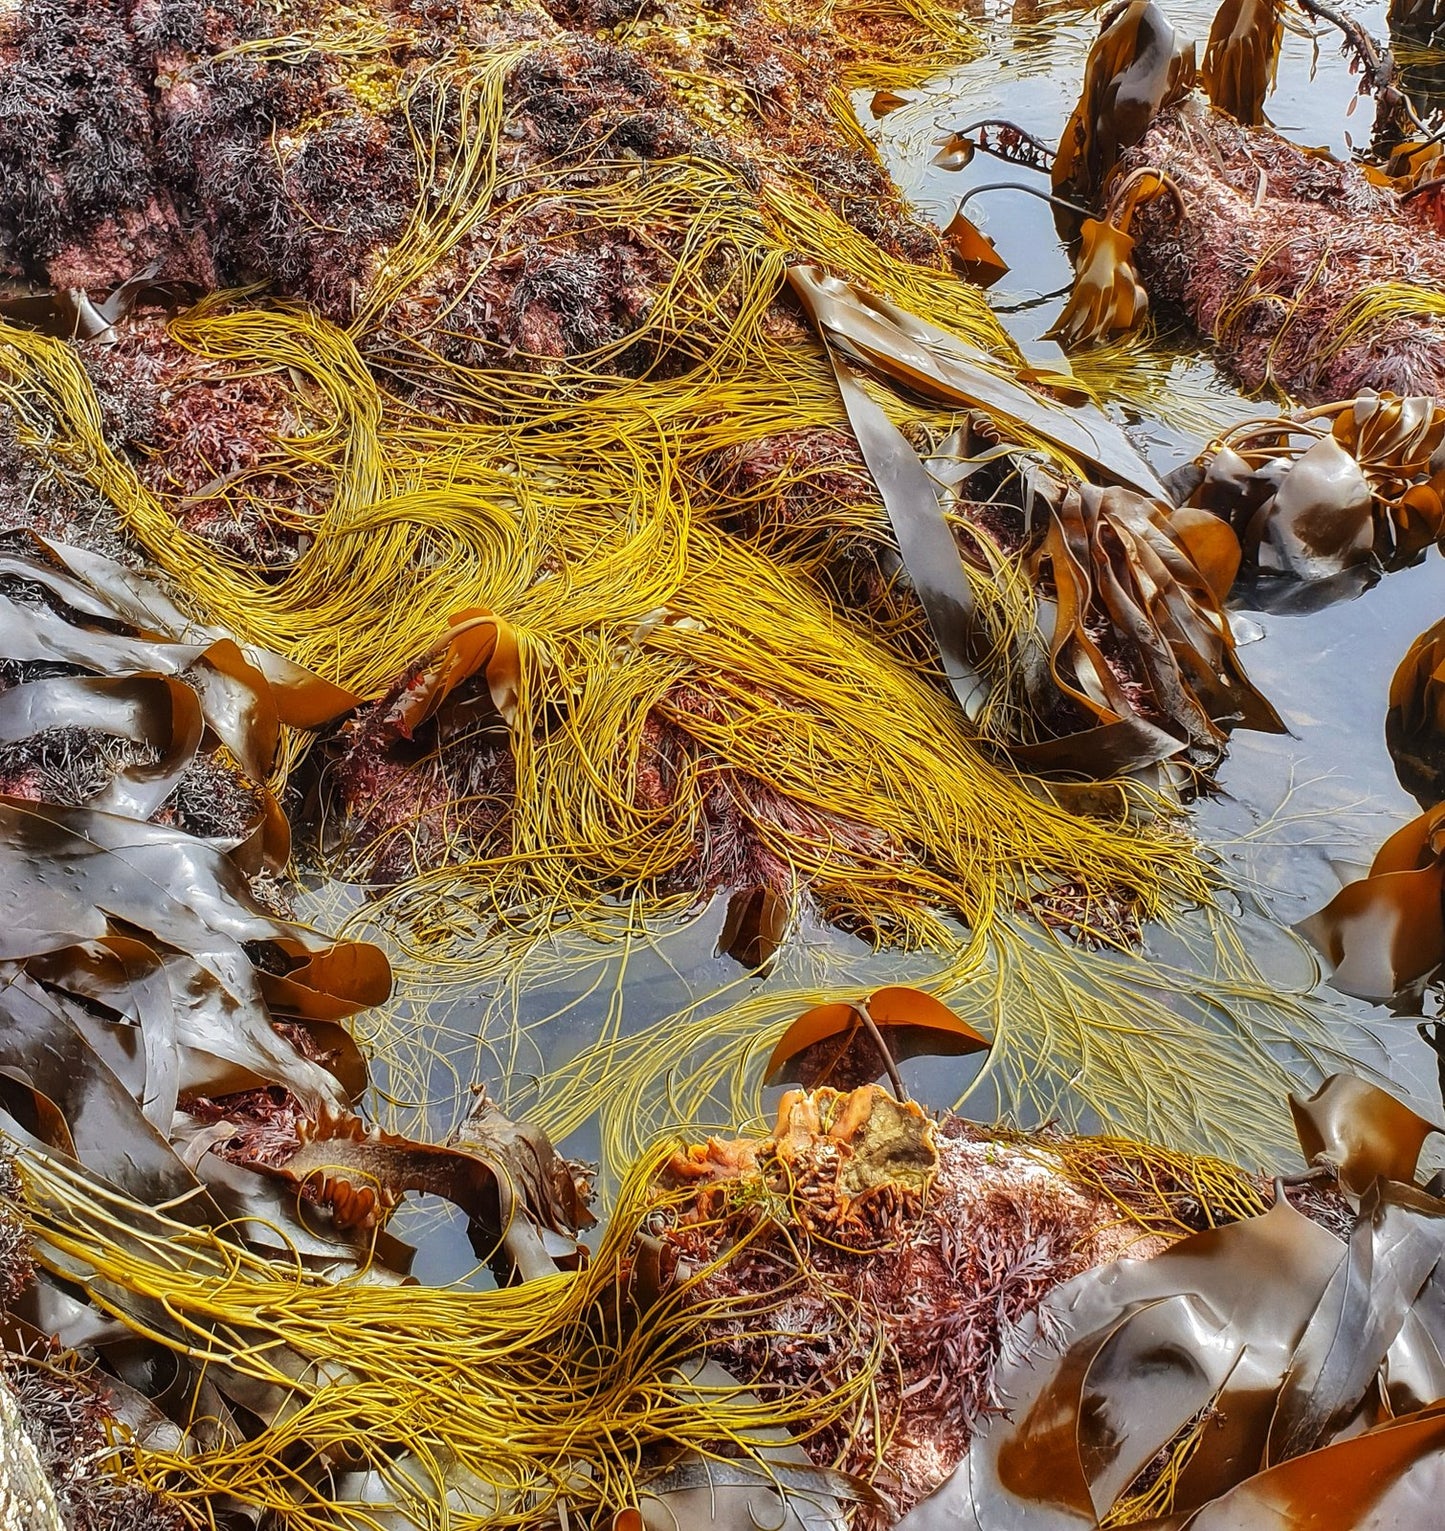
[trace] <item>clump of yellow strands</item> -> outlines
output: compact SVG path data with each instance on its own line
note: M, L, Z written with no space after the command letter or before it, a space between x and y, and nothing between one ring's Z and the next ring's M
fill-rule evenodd
M866 1354L827 1398L760 1400L734 1390L690 1385L677 1369L720 1327L769 1330L768 1301L700 1295L704 1269L652 1303L640 1321L626 1294L625 1255L642 1218L662 1205L653 1186L661 1156L653 1152L634 1167L592 1263L586 1269L492 1291L380 1284L364 1276L335 1283L150 1210L42 1155L20 1159L27 1222L40 1263L57 1274L83 1281L93 1300L270 1420L251 1438L230 1438L222 1420L202 1421L190 1455L135 1447L134 1473L194 1504L203 1518L213 1496L233 1495L246 1505L275 1512L291 1531L375 1531L401 1514L420 1531L501 1531L604 1518L635 1501L649 1448L691 1449L711 1456L766 1443L768 1431L782 1425L800 1437L878 1409L872 1382L879 1356ZM833 1318L846 1334L853 1310L840 1298Z
M521 50L438 63L455 87L462 132L446 148L431 121L412 121L424 191L417 210L348 330L281 303L218 297L173 321L177 341L222 364L295 376L318 428L277 442L278 470L323 477L331 489L303 552L283 573L246 568L178 527L175 507L105 443L96 396L74 350L58 340L0 326L0 396L13 407L22 439L109 501L154 565L173 578L202 616L367 695L377 695L462 606L486 605L513 625L522 653L514 802L505 849L485 854L460 837L369 913L401 960L402 982L479 981L556 928L605 937L617 928L616 892L631 891L629 918L679 910L686 898L660 891L693 854L710 780L699 771L665 809L640 805L634 785L646 718L680 681L717 700L717 722L683 721L716 757L808 807L856 821L877 836L878 853L847 852L805 823L752 826L835 917L852 916L908 945L944 951L939 987L998 1023L994 1074L1021 1085L1046 1073L1045 1100L1072 1117L1081 1103L1123 1129L1197 1141L1250 1141L1243 1124L1278 1093L1282 1075L1266 1044L1174 1013L1162 997L1129 998L1117 975L1076 952L1052 953L1044 973L1007 923L1034 893L1066 885L1086 904L1122 896L1145 920L1210 898L1210 878L1190 843L1124 815L1078 817L988 757L891 617L841 611L825 591L818 547L790 558L723 532L716 517L736 507L701 471L710 455L793 429L847 427L829 366L811 337L767 318L791 252L824 263L1008 364L1017 357L978 289L874 247L796 180L771 175L755 193L727 168L685 160L593 166L609 173L579 190L512 178L496 164L505 76ZM614 346L533 371L462 368L391 324L397 299L442 268L482 216L516 217L543 194L595 226L685 230L672 272L639 331ZM999 644L1031 619L1028 596L1015 569L976 587ZM645 342L668 362L668 376L618 377L609 367L618 351ZM941 438L954 420L879 392L893 419ZM399 373L448 406L431 415L379 381ZM881 513L860 505L854 532L879 538ZM580 1098L571 1083L553 1116L570 1119ZM985 731L1011 717L1004 686ZM281 757L284 775L305 747L293 737ZM1218 990L1251 971L1240 953ZM718 1031L737 1044L742 1017ZM682 1057L672 1034L661 1057Z

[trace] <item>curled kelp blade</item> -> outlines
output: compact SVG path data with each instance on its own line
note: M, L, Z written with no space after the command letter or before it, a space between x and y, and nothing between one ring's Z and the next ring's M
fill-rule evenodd
M1367 394L1275 419L1249 422L1233 429L1198 458L1189 503L1229 519L1250 562L1304 579L1330 581L1372 559L1393 567L1410 561L1440 537L1445 521L1445 474L1437 461L1445 434L1445 409L1432 397Z
M1134 238L1111 223L1086 218L1080 228L1080 245L1074 259L1074 283L1059 319L1047 334L1069 349L1098 343L1140 325L1148 314L1148 297L1132 262Z
M1288 1099L1302 1153L1310 1165L1326 1165L1336 1174L1343 1189L1361 1197L1378 1178L1413 1185L1419 1154L1428 1135L1443 1130L1379 1087L1354 1075L1338 1074L1328 1077L1311 1097L1291 1094Z
M903 1519L907 1531L963 1526L974 1531L1048 1531L1094 1526L1113 1508L1152 1454L1174 1440L1207 1408L1209 1421L1179 1471L1173 1504L1184 1511L1205 1503L1255 1470L1264 1453L1277 1392L1346 1249L1338 1239L1281 1201L1263 1215L1190 1236L1149 1260L1121 1260L1070 1281L1050 1294L996 1381L1003 1412L983 1422L963 1463L945 1485Z
M1031 480L1032 504L1048 516L1045 534L1028 561L1036 583L1047 577L1055 591L1048 629L1051 677L1062 693L1135 752L1140 765L1166 758L1190 746L1217 752L1227 726L1239 725L1274 732L1284 729L1275 711L1249 681L1236 655L1232 633L1218 596L1173 526L1168 506L1118 486L1104 488L1036 473ZM1147 717L1120 678L1114 661L1119 651L1148 690L1152 706ZM1105 654L1099 633L1110 634L1117 654Z
M145 932L166 966L175 1002L176 1043L215 1089L237 1088L236 1078L282 1083L316 1108L348 1103L335 1077L291 1048L272 1026L265 996L305 1017L331 1021L375 1003L389 990L389 966L380 951L366 943L333 943L263 911L253 900L243 875L226 856L178 830L89 811L0 798L0 909L7 927L0 935L0 956L20 963L125 932ZM281 959L280 972L262 973L253 959L269 949Z
M1392 676L1385 727L1386 740L1400 782L1426 809L1445 799L1445 618L1416 638Z
M1346 1258L1330 1282L1300 1344L1276 1405L1265 1461L1279 1462L1313 1450L1346 1431L1358 1415L1427 1284L1438 1279L1445 1255L1445 1202L1408 1185L1378 1179L1364 1198ZM1439 1362L1438 1332L1424 1360ZM1445 1385L1445 1367L1437 1368L1437 1382Z
M199 698L192 688L170 676L145 672L119 677L55 676L22 683L0 693L0 742L19 744L48 729L86 728L152 748L159 756L154 762L138 761L116 768L108 785L90 801L90 806L138 818L148 818L166 802L198 750L205 727Z
M33 534L28 534L108 604L105 609L144 630L185 644L207 640L230 640L230 636L221 629L200 624L191 613L184 611L162 584L93 551ZM296 728L317 728L336 719L358 706L359 697L354 693L259 645L246 645L244 651L248 662L265 678L280 721Z
M1374 497L1359 461L1331 435L1320 439L1291 464L1273 497L1261 546L1272 550L1278 566L1305 579L1326 579L1370 557L1375 546Z
M879 989L862 1001L824 1004L805 1011L777 1042L765 1070L765 1082L770 1085L786 1081L801 1082L811 1088L820 1083L829 1083L840 1068L851 1074L853 1055L861 1050L869 1054L862 1067L872 1067L871 1080L884 1070L859 1008L863 1004L895 1061L921 1055L956 1056L988 1049L992 1042L932 995L903 985Z
M515 721L521 682L520 656L516 636L508 623L484 607L469 607L448 617L448 630L429 655L424 657L404 682L394 702L386 710L386 722L404 738L411 739L416 729L438 712L459 685L479 673L484 676L492 705L510 727Z
M356 1117L310 1124L299 1147L280 1165L256 1163L255 1171L280 1181L326 1206L343 1228L368 1229L382 1224L406 1192L436 1195L454 1203L466 1213L478 1258L489 1259L504 1250L506 1261L523 1280L555 1274L557 1265L525 1198L526 1180L515 1180L506 1165L466 1149L418 1142L365 1125Z
M1185 506L1169 512L1167 518L1170 529L1222 607L1238 575L1242 559L1242 551L1237 537L1227 522L1219 517L1193 507Z
M1080 99L1061 137L1052 172L1053 189L1075 199L1091 200L1101 189L1123 150L1140 142L1157 112L1189 91L1194 79L1194 44L1181 41L1162 11L1150 0L1129 0L1128 4L1105 14L1103 29L1089 51Z
M1266 95L1274 87L1283 32L1282 0L1224 0L1214 18L1199 71L1200 80L1212 104L1246 126L1259 126L1265 121L1263 107Z
M942 232L950 260L960 273L980 287L989 288L1008 273L1009 267L999 254L993 242L959 209Z
M1384 1003L1428 978L1445 962L1445 809L1445 805L1422 814L1391 836L1380 849L1367 876L1346 885L1326 907L1298 924L1297 929L1335 966L1331 982L1344 993Z

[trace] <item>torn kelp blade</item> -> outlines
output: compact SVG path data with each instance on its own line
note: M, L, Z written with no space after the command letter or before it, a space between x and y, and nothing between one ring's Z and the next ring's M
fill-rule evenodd
M1338 1177L1344 1191L1359 1198L1379 1178L1413 1185L1419 1156L1427 1136L1445 1128L1426 1120L1386 1091L1352 1074L1330 1075L1313 1095L1306 1098L1291 1094L1288 1099L1302 1153L1309 1165L1327 1165Z
M797 263L788 269L789 283L830 345L835 345L885 376L933 402L960 409L981 410L1001 426L1047 441L1081 462L1092 464L1110 479L1152 497L1165 497L1163 486L1120 429L1095 408L1068 407L1034 393L1001 374L999 364L954 335L860 287L827 275L821 267Z
M1214 18L1198 74L1211 104L1245 126L1260 126L1265 122L1263 103L1275 82L1283 30L1281 0L1224 0Z

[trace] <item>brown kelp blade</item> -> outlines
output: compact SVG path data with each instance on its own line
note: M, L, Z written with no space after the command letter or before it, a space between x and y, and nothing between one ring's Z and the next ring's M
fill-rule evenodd
M1226 600L1238 574L1242 559L1242 551L1237 537L1227 521L1206 511L1187 506L1169 512L1169 527L1221 605Z
M1304 1098L1292 1093L1288 1099L1302 1153L1307 1163L1329 1165L1349 1193L1361 1197L1378 1178L1413 1185L1419 1154L1428 1135L1445 1129L1423 1118L1380 1087L1350 1074L1335 1074L1326 1079L1312 1096Z
M926 399L954 408L981 410L1006 432L1022 430L1099 469L1107 477L1147 495L1164 496L1163 486L1117 427L1096 409L1070 408L1035 393L1003 374L999 364L944 330L862 288L825 274L820 267L797 263L789 269L789 284L829 343Z
M233 642L221 629L205 627L180 608L161 584L88 549L30 534L33 541L49 551L61 564L106 602L106 613L136 625L142 632L184 643L203 642L207 639ZM296 728L319 728L357 707L360 697L270 650L249 644L244 650L247 661L265 678L280 721Z
M1069 349L1095 344L1139 326L1148 314L1148 296L1132 263L1134 239L1111 223L1086 218L1080 228L1080 246L1074 261L1074 283L1060 318L1047 334Z
M990 1040L930 994L907 986L891 986L876 991L866 999L868 1011L895 1060L924 1054L957 1056L990 1048ZM799 1077L790 1070L802 1054L836 1043L839 1063L851 1047L860 1042L872 1047L856 1004L844 1002L816 1006L799 1017L776 1044L765 1071L766 1083L774 1084Z
M1275 419L1248 422L1227 432L1210 454L1196 463L1202 472L1189 503L1227 518L1239 537L1247 561L1301 578L1328 580L1373 558L1392 567L1413 560L1445 531L1445 469L1435 466L1445 434L1445 408L1435 398L1368 394Z
M1224 0L1214 18L1199 72L1202 84L1212 104L1246 126L1260 126L1264 121L1263 101L1275 82L1283 30L1281 0Z
M1008 273L1009 267L999 254L992 240L985 235L959 209L942 232L951 262L962 275L980 287L989 288Z
M1426 1284L1438 1275L1445 1252L1445 1203L1408 1185L1377 1180L1366 1197L1350 1240L1348 1255L1334 1275L1302 1339L1277 1402L1267 1452L1266 1462L1279 1462L1317 1448L1347 1430L1396 1344ZM1445 1385L1445 1368L1438 1369L1437 1381ZM1438 1347L1430 1347L1438 1362Z
M966 167L973 159L977 146L975 139L955 131L934 141L938 151L930 160L931 165L946 171L957 171Z
M1370 557L1375 545L1374 500L1368 481L1357 459L1331 435L1320 439L1291 464L1275 494L1268 515L1266 537L1283 568L1304 578L1325 579Z
M311 1194L330 1209L343 1227L366 1228L382 1223L406 1192L420 1192L450 1200L467 1214L478 1258L490 1259L501 1249L522 1280L555 1274L557 1267L541 1229L558 1220L561 1205L549 1182L537 1180L534 1143L515 1136L508 1144L498 1133L476 1138L477 1147L427 1144L365 1126L355 1116L341 1121L312 1125L300 1147L280 1166L257 1164L258 1171ZM570 1242L579 1229L575 1224L555 1229ZM515 1173L507 1158L521 1150Z
M941 509L938 488L913 447L835 352L832 335L812 301L815 282L793 267L794 286L820 326L851 427L883 501L902 556L928 620L946 676L966 718L977 719L988 699L989 685L979 666L986 648L979 633L974 598L954 538Z
M772 961L785 939L790 917L789 901L773 889L759 885L734 891L729 898L724 924L717 941L717 952L731 957L750 970L764 970Z
M1054 189L1076 199L1092 199L1101 189L1123 150L1140 142L1157 113L1187 92L1194 80L1194 43L1182 43L1160 8L1149 0L1129 0L1128 4L1105 13L1103 29L1088 53L1081 97L1061 137L1052 172Z
M1445 1408L1434 1407L1390 1421L1376 1429L1282 1463L1244 1481L1184 1521L1161 1523L1161 1528L1174 1524L1191 1531L1296 1531L1307 1525L1311 1531L1378 1531L1389 1526L1411 1531L1437 1525L1445 1493Z
M1398 666L1391 681L1385 729L1386 739L1400 783L1426 808L1445 800L1445 618L1417 637Z
M334 1076L300 1055L271 1027L262 978L251 955L272 944L297 967L297 979L270 974L301 1014L329 1020L376 1002L390 982L385 956L365 943L331 943L288 921L278 919L256 905L240 872L224 854L175 829L81 809L60 808L6 797L0 807L0 957L20 962L125 932L147 932L169 972L177 999L175 1042L199 1064L211 1058L222 1077L206 1080L212 1088L224 1088L233 1071L246 1082L277 1081L315 1107L347 1105Z
M1297 928L1335 967L1331 983L1346 994L1383 1003L1430 976L1445 962L1445 810L1444 806L1418 816L1385 842L1366 877L1347 884L1324 909L1300 922Z
M981 1423L965 1461L946 1484L903 1519L903 1531L1003 1531L1067 1531L1098 1526L1151 1455L1209 1409L1209 1423L1177 1476L1175 1507L1185 1511L1207 1502L1255 1470L1264 1452L1275 1398L1303 1335L1346 1251L1338 1239L1282 1202L1261 1216L1190 1236L1149 1260L1124 1259L1077 1278L1050 1294L1014 1357L1001 1368L996 1382L1003 1411Z
M509 727L515 720L521 683L520 656L515 633L505 620L483 607L470 607L454 613L448 618L448 631L406 685L394 706L388 712L388 720L404 738L411 738L418 727L438 712L458 686L480 672L485 676L491 703Z
M199 697L191 687L169 676L144 672L123 676L54 676L22 683L0 693L0 742L23 742L48 729L88 728L150 748L159 756L155 761L140 760L118 767L100 793L89 800L90 806L138 818L148 818L166 802L197 753L205 726Z
M1277 715L1244 674L1220 600L1173 528L1167 506L1115 485L1105 489L1036 472L1031 479L1034 511L1048 514L1047 530L1028 561L1035 583L1048 579L1055 591L1050 644L1051 677L1059 690L1110 734L1099 737L1136 769L1193 746L1217 753L1227 726L1238 725L1276 733L1284 728ZM1102 646L1102 633L1132 658L1150 698L1147 716L1121 681ZM1030 763L1030 752L1017 751L1020 761ZM1079 766L1093 764L1080 750Z

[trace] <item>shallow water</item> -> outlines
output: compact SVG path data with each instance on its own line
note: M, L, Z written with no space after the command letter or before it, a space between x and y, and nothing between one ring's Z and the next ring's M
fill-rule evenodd
M1417 808L1396 782L1382 732L1389 676L1411 640L1445 610L1445 563L1434 553L1420 566L1388 576L1356 598L1310 612L1242 612L1256 637L1242 652L1249 671L1289 724L1289 736L1237 735L1218 777L1219 793L1196 807L1195 828L1227 868L1240 896L1241 927L1257 961L1286 988L1309 984L1309 956L1281 931L1325 902ZM523 1031L498 1052L483 1038L500 996L489 991L416 1004L419 1038L441 1025L438 1057L420 1043L390 1087L406 1096L396 1115L437 1135L447 1132L470 1080L510 1078L509 1108L526 1111L529 1079L565 1062L609 1025L625 1036L718 993L820 986L844 964L876 984L908 980L920 961L889 953L866 960L858 943L820 930L805 930L768 980L753 979L713 952L724 911L720 900L700 919L582 965L558 963L550 977L539 968L507 1003ZM932 168L933 140L984 117L1005 117L1053 143L1074 103L1099 12L1069 6L1029 7L1023 0L1011 10L989 13L987 50L876 124L861 93L858 110L905 193L921 210L945 224L967 188L1001 180L1042 184L1045 178L979 154L962 173ZM1057 367L1065 359L1044 333L1058 316L1072 273L1047 205L1012 190L972 199L968 214L985 228L1012 269L990 296L1028 356ZM1367 137L1374 104L1360 99L1335 33L1325 30L1317 41L1287 33L1270 119L1297 142L1329 146L1342 156ZM1173 372L1150 417L1120 411L1140 448L1162 471L1195 455L1202 436L1260 408L1233 388L1196 344L1172 335ZM1438 1114L1437 1063L1413 1025L1320 988L1339 1014L1369 1020L1370 1030L1343 1034L1355 1056L1390 1075L1429 1114ZM426 1280L478 1280L460 1219L430 1204L405 1208L395 1231L420 1243L416 1273ZM908 1085L928 1104L946 1106L967 1083L973 1062L916 1060L903 1066ZM1214 4L1178 1L1165 7L1177 29L1204 42ZM564 1148L584 1160L599 1154L599 1125L591 1120L570 1135ZM1346 6L1378 36L1384 33L1383 6ZM1176 951L1169 938L1152 933L1150 954ZM312 912L338 908L333 887Z
M1197 806L1195 827L1273 920L1286 927L1326 903L1344 882L1359 874L1387 835L1419 810L1398 784L1382 735L1389 677L1415 636L1445 613L1445 563L1434 553L1423 564L1388 576L1356 597L1307 613L1248 613L1249 599L1236 599L1260 636L1242 650L1247 669L1290 727L1288 738L1239 732L1218 775L1220 795ZM1077 99L1085 57L1098 29L1099 11L1070 5L1027 8L1038 20L1017 26L1027 0L1008 10L990 13L986 54L934 83L908 106L873 123L865 93L855 103L899 184L915 205L944 225L971 186L1018 181L1047 188L1046 177L980 154L959 173L932 167L933 140L982 118L1005 117L1050 143L1056 142ZM1068 360L1045 333L1058 318L1071 281L1071 266L1047 203L1009 189L982 193L968 201L967 214L991 237L1011 270L990 293L996 309L1029 358L1056 367ZM1334 29L1321 28L1316 37L1285 33L1276 88L1265 105L1272 124L1298 143L1328 147L1341 158L1368 141L1375 103L1362 96ZM1211 430L1268 408L1238 392L1200 344L1176 331L1165 337L1174 369L1160 421L1115 408L1141 450L1162 472L1192 457ZM1439 1105L1435 1055L1419 1040L1412 1023L1384 1020L1379 1028L1387 1071L1429 1110ZM1180 35L1204 42L1216 7L1210 0L1174 0L1162 6ZM1374 37L1386 37L1385 5L1344 4ZM1384 1013L1327 990L1330 1003L1372 1021Z

